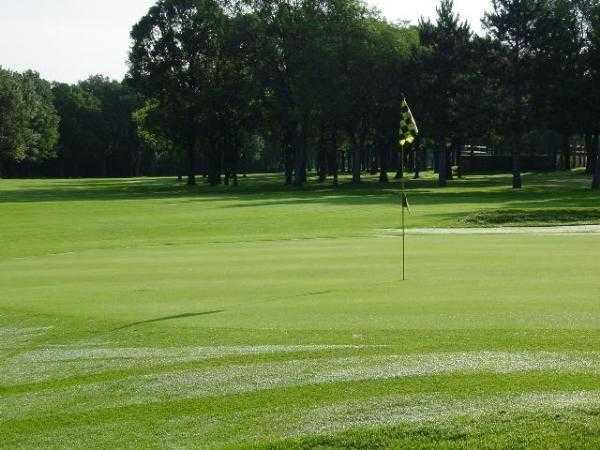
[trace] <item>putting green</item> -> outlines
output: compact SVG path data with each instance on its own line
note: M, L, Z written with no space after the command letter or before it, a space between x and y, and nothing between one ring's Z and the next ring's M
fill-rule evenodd
M4 447L144 447L161 446L236 447L243 446L302 447L465 447L484 443L490 447L597 447L600 442L600 237L596 234L441 234L408 236L407 282L400 282L400 238L380 232L398 227L397 184L384 188L368 183L360 189L347 186L284 190L269 176L246 179L246 187L189 190L168 179L68 181L0 181L0 287L0 444ZM505 187L503 177L474 177L441 191L429 187L429 179L411 184L413 210L410 223L413 227L465 226L461 218L474 211L496 208L597 208L599 198L586 190L583 176L553 174L525 177L529 187L516 194Z

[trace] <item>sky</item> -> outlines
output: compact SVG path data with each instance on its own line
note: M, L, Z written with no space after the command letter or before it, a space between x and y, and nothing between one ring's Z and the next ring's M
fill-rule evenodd
M0 67L17 71L32 69L39 72L43 78L53 81L74 83L94 74L103 74L115 79L122 79L127 70L126 62L130 43L129 34L131 28L156 0L0 0ZM369 5L379 8L390 21L406 20L416 22L421 17L434 17L438 0L368 0ZM488 0L455 0L456 9L462 17L468 19L475 30L480 30L480 20L487 5Z

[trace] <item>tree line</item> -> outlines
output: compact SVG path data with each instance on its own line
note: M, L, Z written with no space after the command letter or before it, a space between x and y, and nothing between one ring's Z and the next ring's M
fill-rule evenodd
M19 74L0 69L0 174L11 176L130 176L176 173L193 185L200 173L210 185L237 183L240 172L282 170L287 185L303 185L312 171L321 183L329 179L337 185L339 173L349 173L357 184L365 172L379 175L381 183L412 169L416 176L432 162L424 160L425 149L434 150L439 186L445 186L465 145L491 146L511 159L514 188L520 188L523 158L546 158L549 168L570 170L572 148L580 142L587 155L587 168L594 188L600 188L600 2L596 0L492 0L482 21L484 34L479 36L455 11L452 0L441 0L435 20L421 20L418 25L388 22L360 0L159 0L131 30L130 71L121 83L97 75L75 85L46 82L33 72ZM422 132L401 162L398 143L402 98L407 98ZM543 140L550 134L558 144L550 146Z

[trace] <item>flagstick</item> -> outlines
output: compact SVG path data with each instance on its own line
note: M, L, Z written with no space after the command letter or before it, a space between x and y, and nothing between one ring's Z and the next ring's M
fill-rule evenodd
M406 227L405 220L405 207L410 209L408 205L408 201L406 197L405 174L405 145L408 140L410 140L412 144L419 133L417 124L416 123L404 96L402 93L403 98L402 105L402 114L400 130L401 159L402 177L401 181L402 209L402 281L406 281L405 272Z
M401 161L402 173L401 186L402 196L401 200L402 216L402 280L405 281L405 238L406 234L405 225L405 203L406 199L405 188L405 154L404 149L405 145L403 143L401 146Z

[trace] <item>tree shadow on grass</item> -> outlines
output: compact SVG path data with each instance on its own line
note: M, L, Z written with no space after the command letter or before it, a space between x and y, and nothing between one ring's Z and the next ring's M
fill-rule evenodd
M499 207L524 208L565 207L600 207L600 196L595 195L591 192L567 188L559 189L541 187L530 187L525 191L516 192L509 188L502 190L496 190L474 189L465 185L465 189L461 191L409 189L408 194L411 204L415 206L426 206L464 204L497 205ZM360 193L355 193L344 191L330 192L326 194L316 195L273 196L261 199L233 198L231 202L219 205L220 208L227 209L278 206L313 205L349 206L399 204L400 200L399 190L395 192L383 191L376 193L364 191Z
M216 314L221 313L226 311L224 310L212 310L214 311L209 311L197 313L187 313L176 315L168 316L130 323L114 329L110 331L119 331L139 325L166 321L180 319L196 317Z
M0 203L33 203L40 202L134 200L150 199L159 200L171 199L181 204L201 202L210 202L225 208L283 205L316 204L348 205L393 204L399 202L400 182L394 179L387 184L379 184L376 177L365 177L361 185L354 185L344 179L339 186L317 183L313 180L301 188L283 186L283 178L277 174L250 175L240 181L240 187L222 186L212 187L201 184L197 186L189 187L170 178L59 180L10 180L3 186L0 182ZM466 203L471 204L498 204L503 207L517 207L521 208L566 205L572 207L597 206L600 197L587 188L587 178L576 174L555 172L555 173L525 175L525 190L513 191L510 187L510 175L471 176L449 182L449 187L441 189L435 187L435 180L430 178L408 181L407 186L413 203L423 205Z
M173 199L196 201L226 201L237 200L242 201L263 200L270 197L277 199L293 196L315 197L344 194L350 197L361 197L365 195L384 195L391 192L398 192L400 188L400 180L392 180L386 184L380 184L375 176L363 176L363 182L357 185L350 183L349 179L341 178L339 186L334 186L329 182L322 184L311 178L308 183L301 187L283 185L283 177L278 174L259 174L241 178L239 186L210 186L203 183L201 178L197 186L188 186L171 178L100 179L0 180L0 203L24 203L74 201L108 201L112 200ZM433 179L409 180L406 187L411 190L433 188L436 183ZM508 183L504 178L496 176L485 180L481 185L487 187Z

